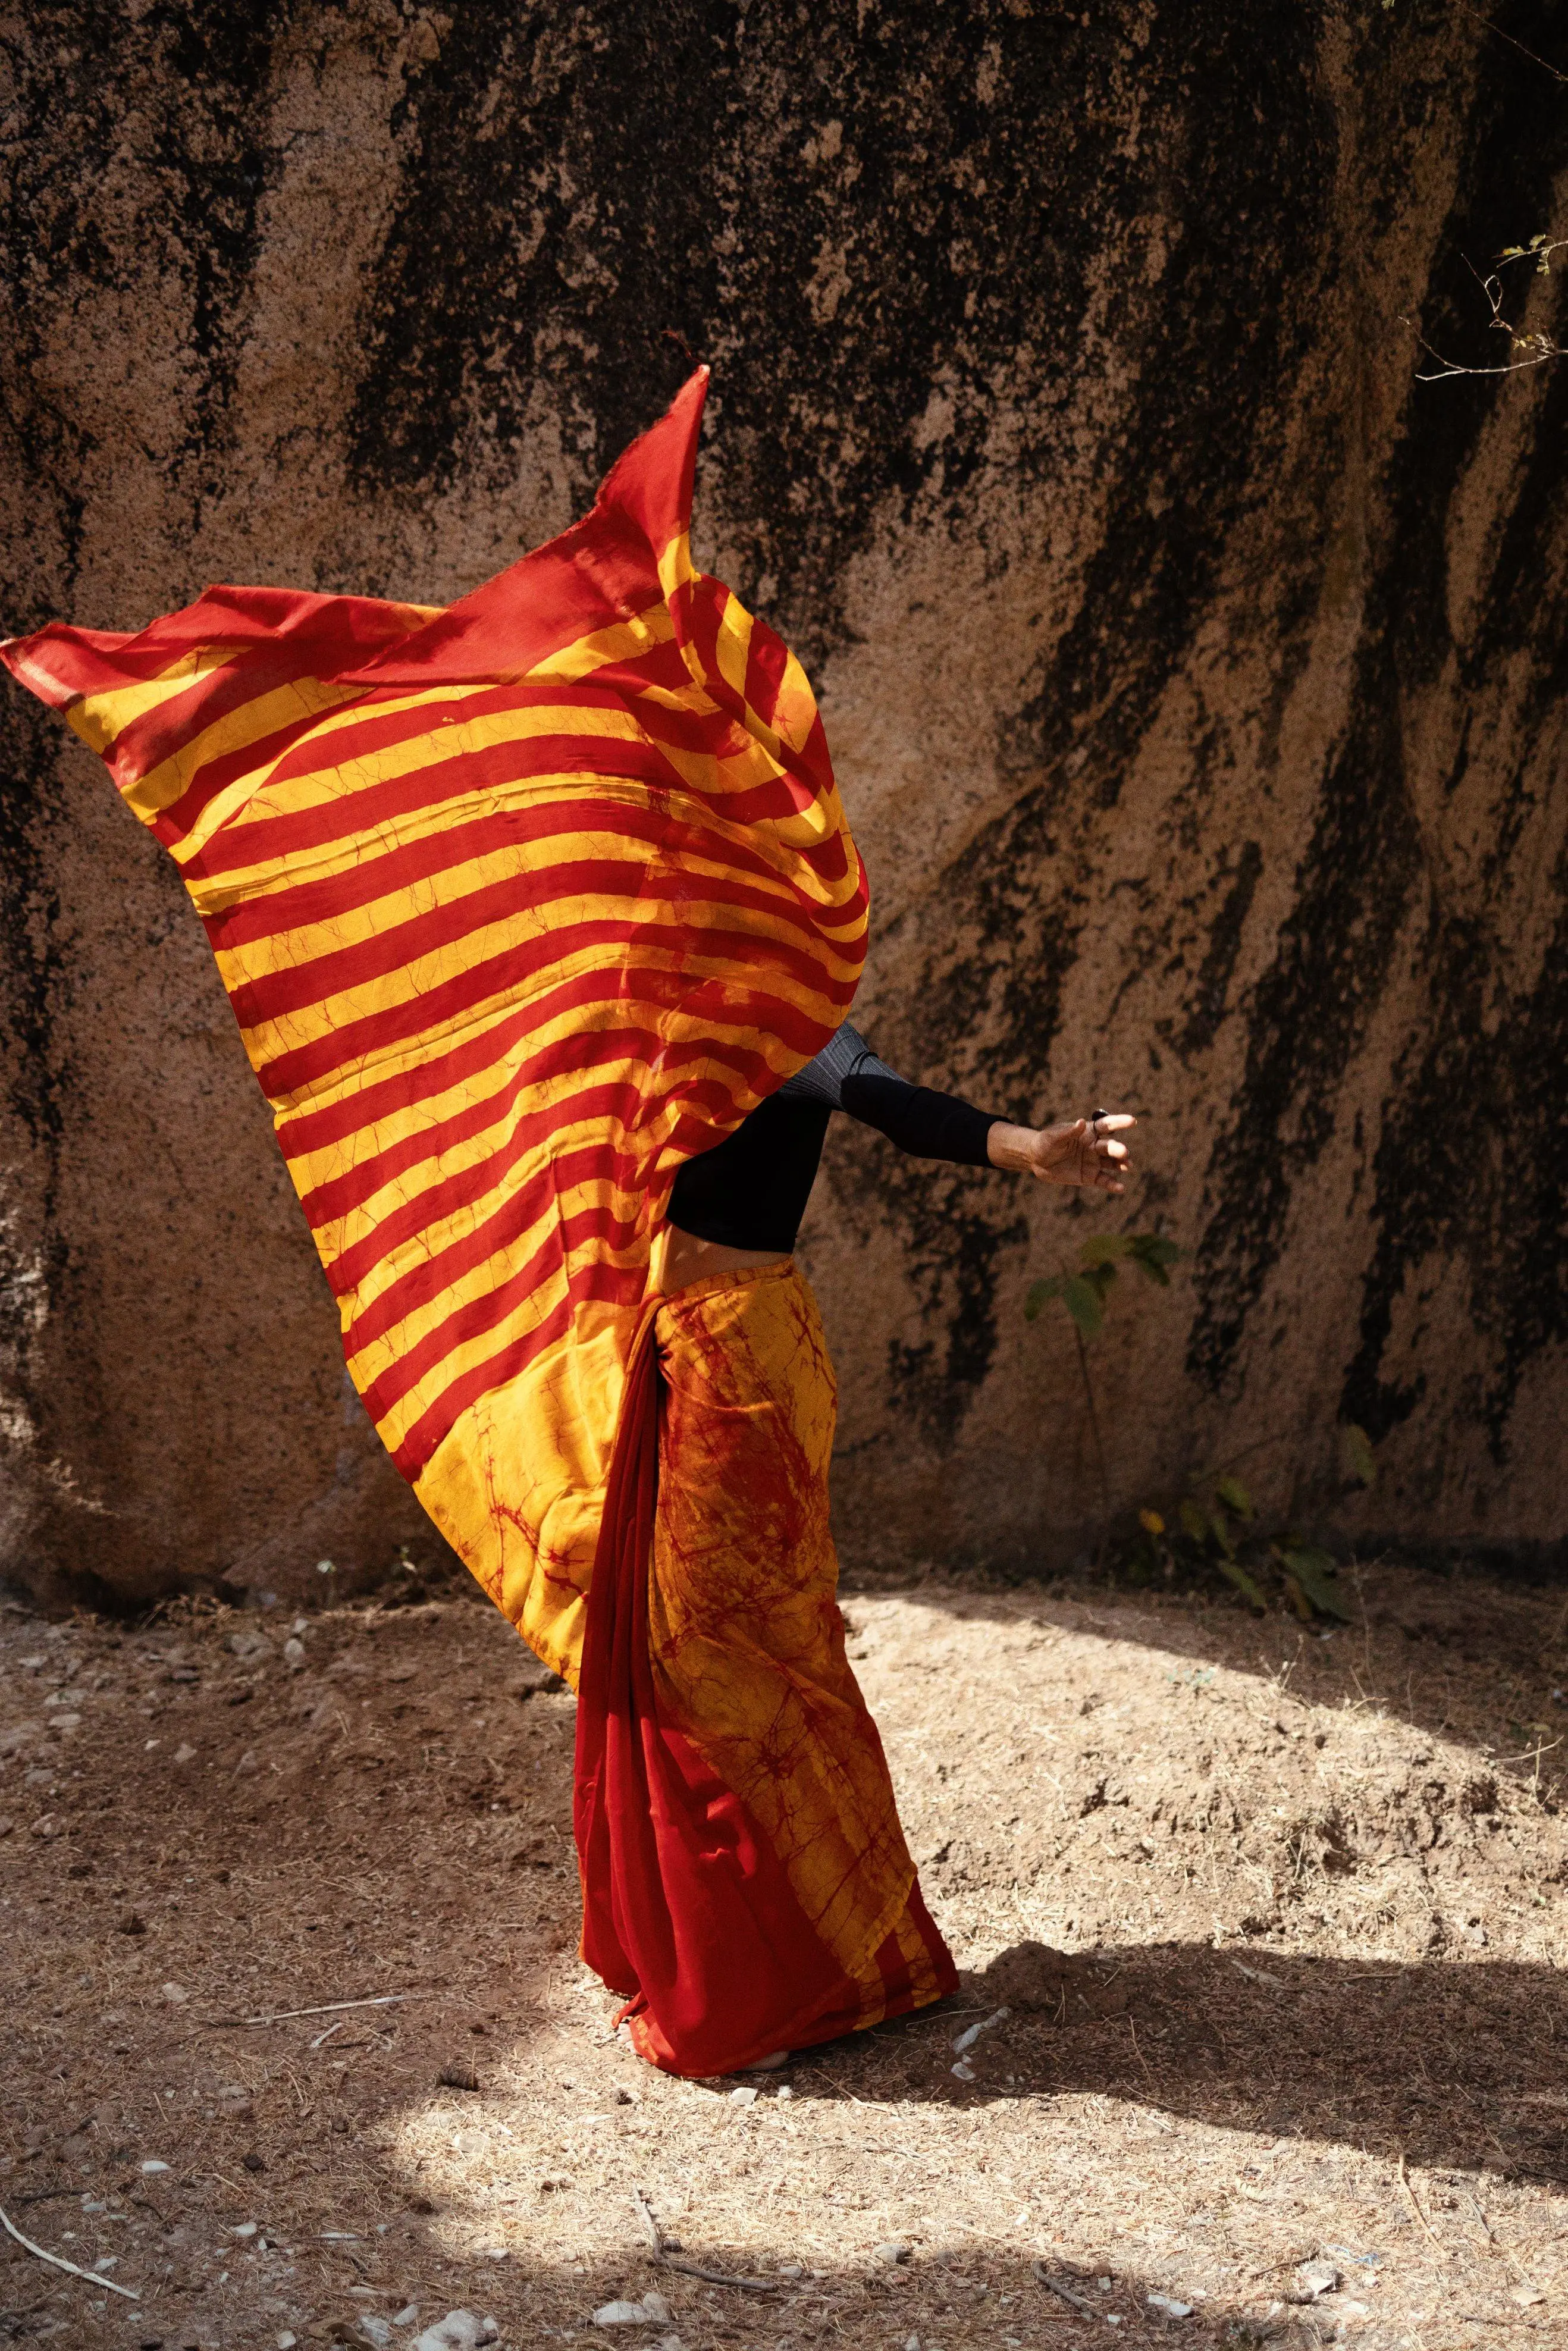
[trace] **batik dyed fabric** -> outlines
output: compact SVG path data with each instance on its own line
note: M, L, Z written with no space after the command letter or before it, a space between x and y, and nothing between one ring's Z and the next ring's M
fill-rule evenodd
M221 587L131 636L52 625L2 648L6 664L103 756L128 805L172 855L202 918L340 1307L348 1367L395 1462L491 1596L549 1663L575 1681L587 1590L629 1356L674 1167L722 1137L827 1040L852 999L863 953L867 898L809 684L780 640L690 562L688 524L705 370L611 473L589 517L445 611L356 597Z
M640 2053L666 2070L696 2075L727 2073L780 2048L800 2048L923 2006L955 1989L954 1966L925 1909L901 1829L881 1742L846 1657L827 1499L836 1392L815 1302L793 1264L702 1280L650 1308L641 1330L591 1592L578 1721L576 1824L584 1889L583 1957L629 2001L625 2014Z

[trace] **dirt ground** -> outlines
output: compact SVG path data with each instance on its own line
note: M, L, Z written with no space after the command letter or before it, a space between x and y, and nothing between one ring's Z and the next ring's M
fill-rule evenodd
M1354 2343L1385 2351L1568 2344L1568 1832L1559 1805L1568 1708L1564 1598L1380 1568L1356 1577L1358 1624L1325 1636L1217 1601L1119 1597L1087 1585L990 1591L930 1578L851 1593L852 1647L883 1731L925 1890L967 1974L950 2008L800 2058L785 2075L701 2085L650 2073L609 2032L612 2003L577 1962L570 1800L573 1708L476 1598L282 1618L191 1605L142 1629L0 1613L0 1991L6 2015L0 2204L24 2236L141 2299L78 2281L2 2240L0 2338L154 2347L402 2344L462 2308L504 2342L883 2348ZM754 2292L653 2262L633 2191L692 2262L763 2282ZM669 2319L602 2329L592 2312L654 2288Z

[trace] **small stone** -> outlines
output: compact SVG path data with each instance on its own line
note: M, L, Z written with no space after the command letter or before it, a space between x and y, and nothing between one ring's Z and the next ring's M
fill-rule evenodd
M1529 2283L1522 2283L1510 2289L1510 2298L1520 2309L1528 2309L1544 2303L1547 2298L1543 2291Z
M734 2089L728 2094L730 2103L744 2107L755 2105L758 2094L754 2086L741 2086Z
M164 2000L172 2004L183 2004L189 2001L191 1995L186 1988L176 1982L165 1982L161 1988Z
M649 2290L641 2302L616 2300L602 2305L592 2314L593 2323L601 2325L668 2324L672 2316L669 2305L662 2294L655 2290Z
M259 1768L258 1761L255 1750L247 1750L243 1751L235 1767L235 1775L250 1775L257 1771Z
M270 1656L272 1653L272 1642L259 1632L241 1631L231 1635L227 1644L231 1653L243 1661L248 1662Z
M291 2330L284 2329L277 2334L276 2340L278 2351L294 2351L298 2342L298 2337Z
M776 2093L776 2099L780 2102L789 2101L794 2097L795 2094L791 2085L786 2084L779 2086Z
M413 2341L413 2351L476 2351L481 2338L481 2324L477 2316L465 2309L456 2309L420 2334Z
M236 2239L246 2240L256 2237L258 2232L258 2224L254 2221L235 2225L230 2231Z
M877 2245L873 2250L873 2258L887 2266L896 2266L907 2262L911 2257L911 2248L906 2244L891 2241Z
M153 2175L168 2173L172 2167L165 2161L155 2158L149 2158L141 2161L140 2168L142 2175Z
M1147 2305L1174 2320L1179 2320L1192 2314L1193 2308L1192 2304L1161 2294L1151 2292L1146 2296Z
M359 2314L357 2323L361 2335L380 2351L392 2340L390 2322L375 2314L367 2313Z
M805 2274L804 2266L800 2263L792 2262L779 2264L778 2275L787 2278L798 2278Z
M57 1833L57 1819L54 1814L47 1813L33 1822L30 1831L31 1834L44 1840L52 1839Z
M195 1759L197 1751L193 1746L187 1742L183 1742L174 1754L172 1761L177 1765L183 1765Z
M240 2159L244 2168L255 2176L266 2172L267 2166L263 2158L257 2151L253 2149L244 2154Z
M402 2327L409 2325L416 2320L418 2314L417 2305L410 2303L394 2314L392 2323L394 2326Z
M81 1714L75 1712L55 1714L47 1726L54 1734L68 1734L78 1729L81 1721Z
M306 1652L302 1641L297 1636L292 1636L285 1642L283 1654L286 1664L292 1671L302 1667L306 1660Z
M16 1823L11 1815L0 1814L0 1838L9 1835L13 1832Z
M1327 2260L1318 2259L1299 2265L1294 2274L1301 2299L1310 2303L1336 2290L1341 2281L1341 2274L1337 2267Z

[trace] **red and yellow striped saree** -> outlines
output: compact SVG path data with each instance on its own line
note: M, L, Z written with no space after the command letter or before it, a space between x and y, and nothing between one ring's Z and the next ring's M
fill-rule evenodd
M823 1045L850 1005L863 956L867 895L808 681L780 640L691 562L687 530L706 370L612 470L586 519L445 610L276 590L218 588L132 636L50 625L0 654L105 759L128 804L173 855L204 925L340 1309L348 1368L395 1463L498 1608L580 1693L577 1810L588 1959L632 2001L633 2034L655 2063L709 2072L938 1996L951 1966L922 1908L873 1728L844 1662L825 1510L832 1385L808 1294L793 1273L649 1300L650 1257L680 1162L716 1143Z

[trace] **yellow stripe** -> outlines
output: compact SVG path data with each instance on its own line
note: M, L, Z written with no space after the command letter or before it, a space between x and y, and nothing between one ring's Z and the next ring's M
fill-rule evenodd
M187 691L193 681L232 665L239 653L250 650L228 645L201 647L180 657L172 666L153 679L81 696L68 711L68 723L94 750L105 755L130 724Z
M313 717L363 697L364 688L329 685L308 677L289 681L218 717L132 783L122 787L124 799L144 823L185 796L204 765L246 748L299 717ZM255 789L252 778L245 789Z
M666 606L661 602L629 619L593 632L549 655L525 674L528 678L580 678L607 664L633 661L657 645L674 640L674 623Z

